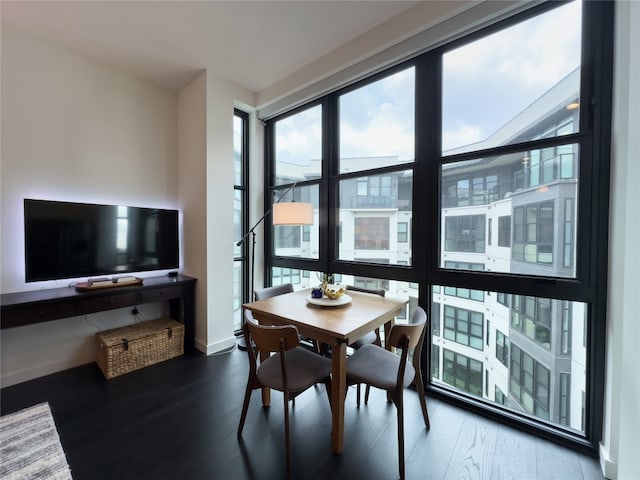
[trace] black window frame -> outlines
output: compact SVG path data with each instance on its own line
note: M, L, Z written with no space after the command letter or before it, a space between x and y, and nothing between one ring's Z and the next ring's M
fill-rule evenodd
M265 205L269 205L274 193L288 186L274 184L272 171L274 122L310 106L322 105L322 178L302 181L300 185L319 185L319 259L303 259L275 256L270 232L265 235L265 271L275 265L419 283L419 305L430 305L432 285L450 286L579 302L587 304L585 337L588 351L583 434L561 429L536 419L510 412L496 412L495 406L446 388L428 378L429 368L423 369L428 390L434 395L460 404L479 413L527 427L531 431L575 448L596 452L602 432L606 323L608 230L613 56L613 2L584 2L583 7L580 83L581 105L577 132L559 137L543 138L482 150L443 156L440 147L441 135L442 55L449 50L559 6L563 3L549 1L537 4L474 32L443 43L394 66L339 89L285 113L267 119L265 131ZM436 207L442 201L441 168L444 164L563 145L577 145L580 153L578 176L579 184L574 232L577 239L590 239L574 246L575 278L454 269L440 266L441 238L436 234L442 227L441 209ZM396 166L340 174L338 162L338 100L340 95L408 67L415 68L416 81L415 142L415 161ZM375 264L338 260L338 225L337 200L340 180L411 169L413 175L412 214L417 221L411 231L413 249L411 265ZM428 363L431 342L427 341L424 356ZM556 251L553 262L561 261L564 252ZM562 215L561 205L553 214Z
M246 232L249 227L249 213L248 209L250 192L249 185L250 164L249 159L250 144L249 131L249 113L236 108L234 108L234 115L240 118L242 122L242 146L240 184L236 184L234 179L234 194L239 191L241 203L243 207L240 221L242 233ZM249 264L248 259L249 249L248 242L243 242L240 248L240 255L234 255L234 262L241 262L241 303L245 303L251 301ZM240 334L240 330L234 333Z

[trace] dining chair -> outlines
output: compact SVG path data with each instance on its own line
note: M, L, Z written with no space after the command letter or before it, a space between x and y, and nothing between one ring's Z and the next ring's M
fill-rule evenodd
M290 283L278 285L255 290L254 294L254 298L256 301L261 300L283 294L290 293L294 291L293 285Z
M249 310L245 310L243 328L249 360L249 373L237 435L241 436L253 390L267 388L284 392L285 448L287 478L291 478L292 470L292 461L289 419L289 400L318 383L324 383L326 388L329 401L331 404L331 361L306 349L299 346L299 335L296 327L292 325L282 326L265 326L258 324ZM260 355L269 357L258 363Z
M404 479L405 474L404 455L404 428L403 397L404 389L415 382L418 393L426 429L431 429L426 404L426 400L420 364L420 355L424 340L427 315L423 308L417 306L409 324L398 324L393 326L387 337L388 346L400 349L400 355L373 344L363 346L347 359L347 384L353 384L364 383L371 386L385 390L397 408L398 422L398 453L400 478ZM409 350L413 350L412 361L408 362Z
M254 294L254 298L256 301L265 299L284 294L293 292L294 290L293 284L288 283L286 284L278 285L255 290ZM317 353L322 353L320 345L314 340L305 337L301 337L303 345Z
M380 329L377 328L373 331L368 333L363 337L349 344L348 346L355 350L357 350L364 345L373 344L380 346L382 345L380 334ZM377 295L385 298L386 293L384 289L368 289L360 287L351 286L347 286L347 290ZM361 387L359 382L356 387L357 389L357 401L359 406L360 399ZM371 386L367 385L365 391L365 404L368 400Z

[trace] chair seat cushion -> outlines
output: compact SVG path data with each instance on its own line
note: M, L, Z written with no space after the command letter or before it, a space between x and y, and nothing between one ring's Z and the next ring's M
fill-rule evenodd
M331 360L328 359L301 347L297 347L286 352L285 354L289 392L299 392L304 390L323 379L330 376L331 368ZM269 387L283 392L283 385L280 354L278 353L273 355L259 365L257 372L257 377L262 384Z
M395 389L397 380L398 370L400 363L400 356L394 353L376 345L364 345L347 359L347 376L349 381L357 383L365 383L375 387L387 390ZM407 362L403 382L403 387L408 387L414 379L415 371L414 366Z
M357 350L358 349L365 345L369 344L373 344L376 340L377 337L375 332L370 332L365 335L365 336L354 342L348 345L350 347Z

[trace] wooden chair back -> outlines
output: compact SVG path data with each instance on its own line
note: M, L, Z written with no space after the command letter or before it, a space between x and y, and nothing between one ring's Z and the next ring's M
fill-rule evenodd
M265 353L280 352L292 349L299 345L299 335L296 327L292 325L282 326L267 326L258 324L253 317L245 314L245 325L259 352Z
M417 323L403 324L398 324L393 326L389 334L388 341L390 347L414 349L419 346L422 340L426 322L426 318ZM402 340L406 337L406 341Z
M254 298L256 301L261 300L283 294L290 293L294 291L293 285L290 283L275 286L267 287L261 289L255 290L254 294Z

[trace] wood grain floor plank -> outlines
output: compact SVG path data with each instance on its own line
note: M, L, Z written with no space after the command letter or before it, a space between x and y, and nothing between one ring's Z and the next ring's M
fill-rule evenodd
M280 480L285 474L283 409L282 396L273 392L271 407L263 409L259 391L253 395L241 441L236 435L247 377L248 365L246 352L234 351L226 355L209 356L187 355L107 381L94 363L0 389L0 411L3 415L47 400L50 404L74 480L212 480L219 479ZM416 391L405 391L405 447L407 479L517 478L602 480L597 460L495 423L439 400L428 398L431 430L425 431ZM345 411L345 449L342 455L332 455L330 448L331 417L324 385L300 395L291 407L291 425L295 479L378 480L397 479L397 413L383 392L372 392L369 404L356 409L355 388L348 388Z

